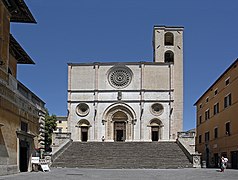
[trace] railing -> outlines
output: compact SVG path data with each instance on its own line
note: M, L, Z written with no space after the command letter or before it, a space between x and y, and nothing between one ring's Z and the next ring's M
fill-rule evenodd
M196 133L192 131L188 131L186 132L178 132L178 138L195 138L195 135Z
M52 149L52 159L53 161L69 147L72 143L71 137L71 133L53 133L52 136L52 142L53 140Z
M188 132L178 132L178 136L177 143L179 146L183 151L193 165L193 167L201 167L201 154L195 151L195 132L191 131L186 131Z
M55 132L54 135L55 133L55 139L71 139L71 133L59 133Z

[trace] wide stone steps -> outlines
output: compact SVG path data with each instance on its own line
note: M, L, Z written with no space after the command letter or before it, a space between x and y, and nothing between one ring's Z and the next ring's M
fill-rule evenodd
M67 167L72 168L76 167L81 168L107 168L111 169L124 168L181 168L192 167L192 165L188 159L176 143L172 142L112 142L86 142L88 143L73 142L71 146L70 146L53 162L52 166L57 167Z

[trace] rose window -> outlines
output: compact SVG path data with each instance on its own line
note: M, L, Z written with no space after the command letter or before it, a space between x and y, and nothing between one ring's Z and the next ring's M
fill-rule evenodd
M116 88L124 88L130 84L132 77L132 73L130 69L128 67L124 66L118 66L120 67L114 66L116 67L111 68L109 73L108 75L108 79L111 85Z

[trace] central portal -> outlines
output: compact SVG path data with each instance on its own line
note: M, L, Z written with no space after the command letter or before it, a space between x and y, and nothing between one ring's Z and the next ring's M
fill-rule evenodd
M125 141L126 137L126 123L124 122L115 122L114 125L114 141Z
M133 111L130 107L124 104L116 104L106 110L103 116L103 118L102 122L105 123L105 141L114 142L125 142L133 141L134 135L134 127L135 123L134 123L136 119L134 114L132 113Z

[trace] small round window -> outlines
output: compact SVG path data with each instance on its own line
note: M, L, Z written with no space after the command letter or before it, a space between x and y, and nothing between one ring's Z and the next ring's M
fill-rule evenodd
M89 112L89 106L85 103L81 103L77 105L76 109L76 113L80 116L86 116Z
M154 115L158 115L162 114L162 113L164 109L162 104L158 103L154 103L153 105L152 103L151 110Z

